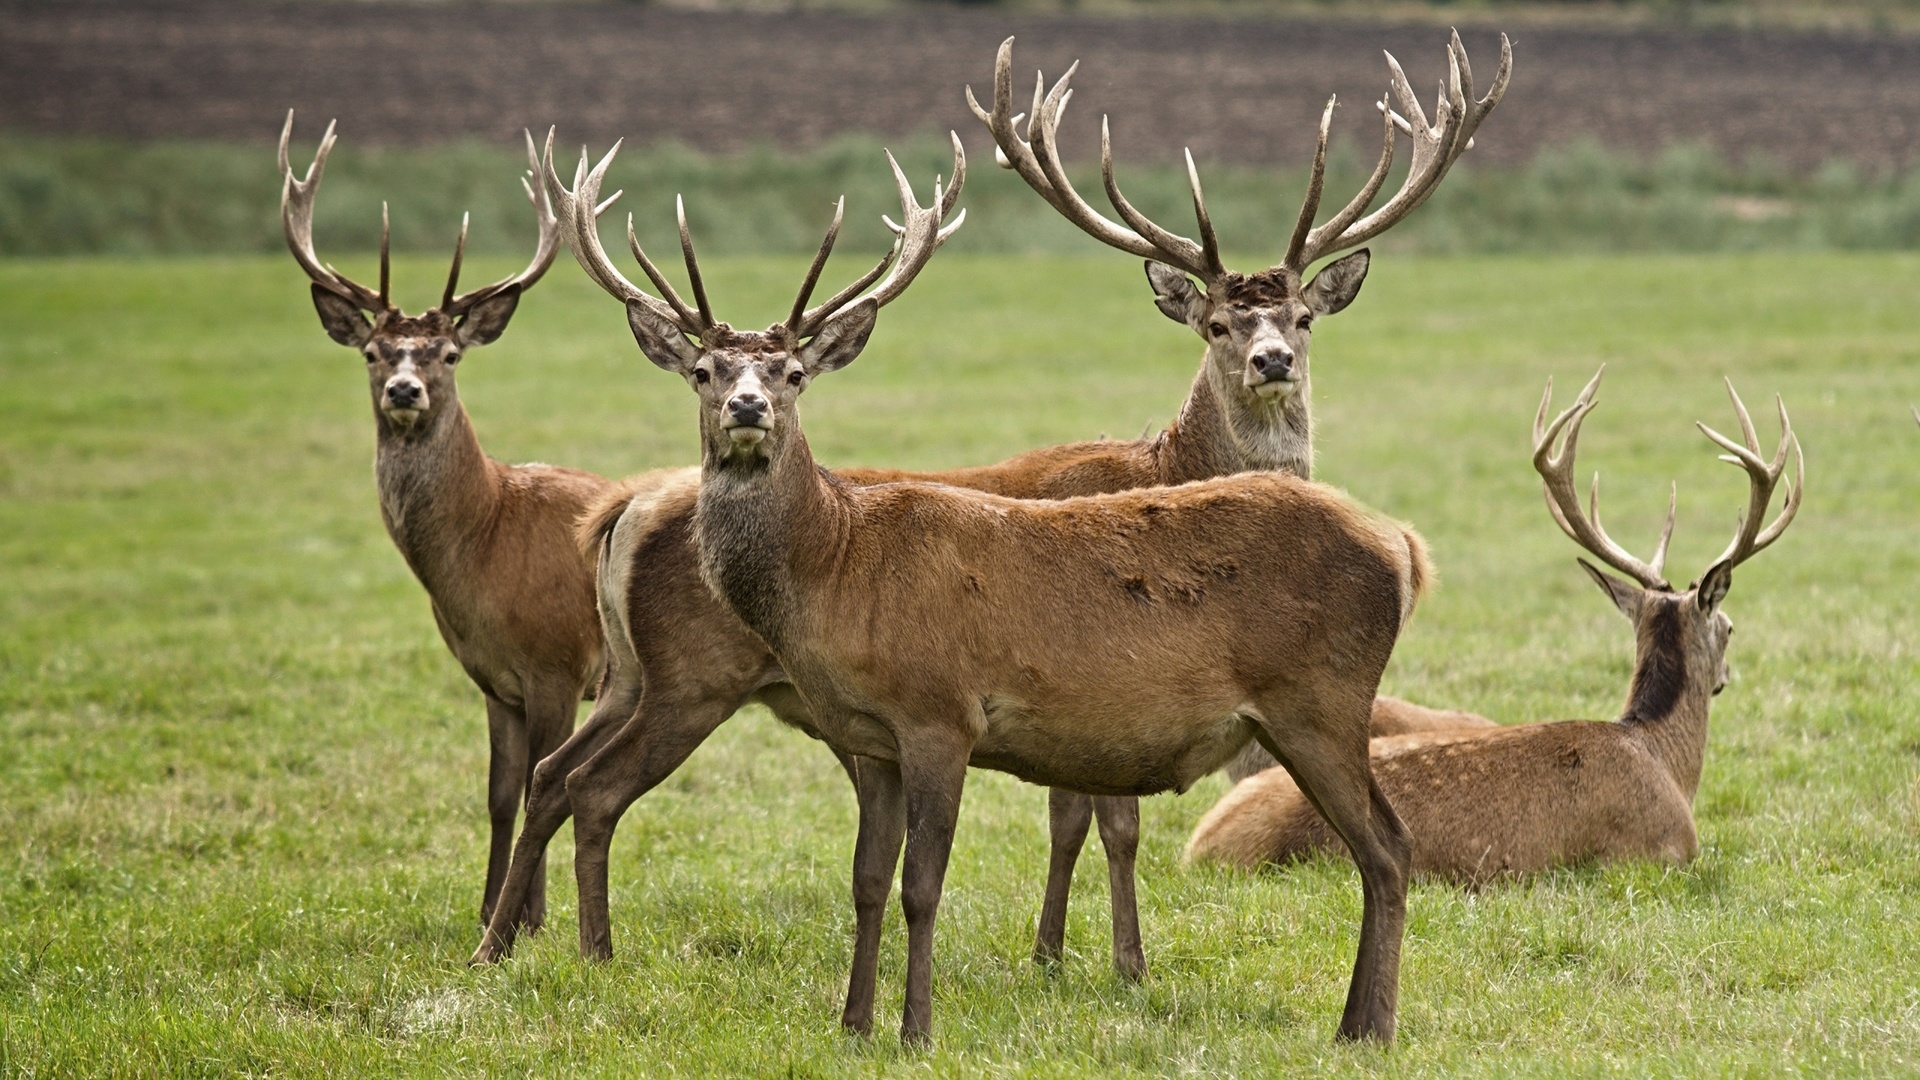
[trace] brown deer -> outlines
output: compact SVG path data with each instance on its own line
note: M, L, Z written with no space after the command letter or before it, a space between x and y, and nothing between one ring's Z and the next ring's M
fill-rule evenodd
M852 485L815 465L800 427L796 401L815 377L848 365L865 346L881 306L899 295L958 222L942 228L955 196L936 183L931 207L920 207L895 166L904 211L895 247L876 269L817 308L806 305L835 235L830 229L787 320L760 332L741 332L714 318L682 219L682 244L697 305L684 303L629 235L637 259L661 297L641 292L593 252L593 197L579 192L565 214L595 277L624 302L636 341L656 365L682 376L701 401L702 474L689 525L702 581L776 653L782 674L805 703L809 730L854 761L863 819L857 861L872 855L890 870L904 831L903 905L910 939L903 1040L930 1038L933 927L968 765L995 768L1036 783L1119 796L1185 788L1256 737L1269 745L1334 820L1357 854L1365 900L1359 949L1340 1035L1385 1040L1393 1034L1406 885L1405 831L1371 780L1366 751L1373 698L1393 645L1430 574L1421 540L1404 526L1373 517L1332 489L1280 473L1250 473L1167 488L1051 501L1013 499L942 484ZM849 996L854 1027L871 1023L872 942L858 940ZM583 822L596 793L569 790ZM862 291L891 262L884 281Z
M596 790L600 818L576 823L583 955L610 956L611 934L606 904L605 851L621 812L665 777L723 720L751 697L765 701L787 722L806 728L805 712L764 645L705 593L689 550L667 552L674 543L688 544L696 477L689 472L672 498L657 490L633 502L617 490L604 499L583 528L583 549L599 562L610 671L601 700L580 731L538 769L508 888L509 893L571 812L571 790ZM1474 99L1470 70L1456 38L1450 48L1455 75L1434 129L1421 118L1414 167L1393 202L1394 215L1369 217L1364 235L1317 230L1291 261L1254 275L1213 275L1203 251L1217 249L1202 201L1196 203L1207 248L1153 226L1169 245L1147 264L1150 280L1199 304L1207 300L1174 266L1189 267L1215 290L1241 289L1218 313L1235 328L1221 335L1202 332L1209 346L1188 400L1168 430L1133 442L1105 440L1035 450L993 466L929 474L876 469L838 469L839 478L854 484L933 480L1014 497L1054 498L1169 484L1255 469L1308 473L1311 462L1307 364L1313 317L1343 310L1359 290L1369 259L1364 249L1330 265L1303 288L1299 274L1311 260L1364 241L1413 210L1470 140L1459 129L1482 119L1504 92L1511 63L1504 44L1500 71L1487 97ZM1044 961L1061 956L1071 871L1096 806L1109 862L1115 967L1127 977L1146 971L1133 888L1139 812L1131 796L1091 798L1062 790L1052 793L1054 856L1034 954ZM1388 733L1490 721L1383 698L1374 704L1374 731ZM637 295L608 261L595 230L567 228L588 275L625 302ZM996 112L982 114L1017 161L1032 156L1007 117L1011 80L1011 38L998 52ZM893 874L888 868L855 880L856 908L863 935L876 935ZM572 193L548 170L550 193L562 210L576 199L600 212L599 189L613 152L592 170L577 170ZM473 959L483 963L499 958L511 944L511 927L498 918ZM1036 145L1050 147L1066 94L1062 83L1047 128L1029 127ZM1126 251L1152 245L1121 226L1099 236L1130 235ZM1300 216L1310 225L1319 205L1317 181ZM660 705L637 713L643 680ZM956 143L953 195L963 181L964 156ZM682 657L728 658L699 669ZM1062 198L1049 183L1041 192L1055 205ZM1369 185L1377 195L1387 162ZM1044 176L1037 164L1022 175Z
M444 642L485 697L490 748L487 806L493 835L480 919L491 919L512 850L513 824L533 766L570 734L578 702L598 676L602 650L592 578L573 541L574 522L609 483L590 473L542 465L506 466L485 455L456 391L455 368L467 352L501 337L523 293L543 277L559 249L560 227L550 202L526 187L540 226L536 253L522 272L471 291L456 293L467 231L464 221L441 303L417 316L406 316L389 298L389 258L384 213L378 291L367 288L319 261L312 240L313 203L336 136L330 125L304 177L296 177L288 158L294 116L290 111L279 144L284 232L293 256L311 279L312 299L328 336L365 358L377 435L376 477L382 518L394 543L428 594ZM544 867L533 867L528 889L507 916L533 929L544 919Z
M1468 884L1582 860L1658 859L1682 864L1698 853L1691 805L1701 774L1711 701L1729 680L1725 654L1733 626L1721 607L1735 568L1778 538L1797 513L1803 491L1805 466L1783 404L1778 407L1782 435L1772 461L1764 459L1748 412L1728 382L1745 445L1698 425L1749 476L1751 496L1734 540L1694 585L1675 591L1662 572L1673 521L1672 504L1655 556L1643 563L1608 538L1598 521L1596 476L1591 510L1583 517L1572 471L1581 422L1596 405L1597 374L1574 405L1546 426L1551 382L1535 422L1534 463L1545 482L1549 509L1559 526L1586 550L1633 581L1623 581L1579 560L1596 584L1636 626L1636 661L1625 710L1615 722L1570 721L1509 726L1470 739L1414 735L1375 741L1375 776L1412 833L1414 872ZM1335 835L1280 769L1244 779L1208 812L1190 839L1187 858L1249 867L1336 849ZM1761 528L1791 449L1797 473L1775 522Z

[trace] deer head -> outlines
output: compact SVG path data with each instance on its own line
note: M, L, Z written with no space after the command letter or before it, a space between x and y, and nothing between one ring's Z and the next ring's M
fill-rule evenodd
M1334 217L1316 227L1334 99L1323 112L1309 188L1282 261L1252 274L1225 269L1190 150L1186 161L1200 241L1177 235L1146 218L1125 197L1116 183L1108 125L1102 121L1102 168L1106 196L1122 221L1112 221L1088 204L1071 186L1059 156L1057 135L1077 63L1048 90L1038 73L1030 111L1013 114L1012 37L1002 43L997 57L993 106L985 110L967 89L969 105L995 138L997 162L1015 171L1060 214L1100 242L1143 258L1158 310L1195 331L1208 345L1207 365L1217 393L1230 409L1258 412L1298 394L1306 385L1311 332L1315 319L1341 311L1356 298L1370 263L1366 248L1329 264L1304 285L1303 274L1314 261L1360 245L1403 219L1431 195L1459 155L1471 146L1473 132L1506 92L1512 51L1503 35L1500 67L1487 94L1477 100L1465 50L1455 33L1448 48L1450 70L1430 125L1396 59L1387 54L1392 93L1411 121L1400 116L1382 98L1383 146L1378 164L1364 188ZM1397 128L1414 140L1413 163L1399 191L1374 213L1366 214L1385 182L1393 157Z
M295 176L288 157L294 116L290 110L279 143L279 164L283 177L282 219L289 250L311 279L312 298L324 329L335 342L359 350L365 358L375 413L396 431L413 432L430 429L435 418L457 410L454 368L468 349L494 342L503 333L523 292L539 280L556 256L561 233L551 203L538 196L531 184L540 167L531 136L527 135L529 172L522 182L539 222L539 238L532 261L519 273L465 293L457 293L468 225L464 217L441 303L417 316L407 316L389 300L389 232L384 204L378 291L369 289L319 261L312 241L313 202L336 136L331 122L304 177Z
M675 199L680 241L694 302L689 306L640 246L629 214L628 239L633 255L658 295L648 294L622 275L601 247L597 219L620 193L601 201L598 193L619 144L590 170L583 154L570 191L548 164L545 181L580 263L594 281L626 305L630 327L642 352L660 368L680 374L700 398L703 453L708 464L764 466L799 429L794 404L815 376L844 367L859 355L872 331L879 309L902 294L936 251L965 220L964 209L947 225L965 181L965 154L955 134L951 183L934 182L931 206L919 205L902 170L888 153L902 206L902 222L882 218L897 237L890 251L863 275L819 305L808 305L837 238L844 211L843 197L786 319L761 331L740 331L715 318L698 265L682 201Z
M1678 687L1686 678L1709 680L1713 693L1721 692L1729 678L1725 652L1733 627L1721 604L1730 588L1733 569L1774 542L1798 513L1804 486L1804 459L1783 403L1776 397L1781 433L1772 461L1761 458L1761 447L1748 411L1728 380L1727 384L1744 440L1738 443L1701 423L1696 425L1710 440L1728 452L1720 458L1748 472L1750 500L1728 547L1684 590L1676 590L1664 576L1664 562L1673 527L1678 488L1670 492L1669 512L1652 559L1642 562L1611 539L1602 527L1598 507L1598 473L1594 476L1587 509L1583 514L1572 474L1577 441L1584 419L1594 408L1604 365L1569 408L1547 423L1553 384L1549 381L1534 422L1533 463L1543 480L1548 509L1561 529L1580 546L1630 582L1602 572L1584 558L1577 560L1599 587L1636 626L1643 657L1654 658L1651 671L1644 661L1637 670L1635 695L1656 690L1656 682ZM1797 465L1778 518L1761 528L1790 451Z

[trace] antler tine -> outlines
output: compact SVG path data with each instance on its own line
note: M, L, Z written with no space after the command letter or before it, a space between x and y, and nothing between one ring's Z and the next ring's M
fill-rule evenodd
M946 239L966 220L963 208L951 224L943 227L943 214L957 203L958 193L965 180L965 153L956 134L951 141L954 154L951 187L944 187L936 178L929 206L921 206L913 194L910 182L890 151L885 154L901 201L902 221L897 224L883 217L897 237L888 254L862 279L801 316L795 328L796 337L808 337L817 332L833 316L851 304L871 300L882 307L903 293ZM869 292L861 293L884 271L887 276Z
M655 297L636 286L617 269L603 247L598 230L598 218L620 196L618 192L603 202L598 198L605 174L622 144L617 141L605 156L590 169L584 147L577 167L571 192L560 182L549 152L543 171L547 193L568 227L569 241L578 262L593 281L622 303L640 303L687 334L699 335L697 321L634 241L632 245L644 271L666 299ZM629 238L633 237L631 216L629 218Z
M1084 200L1072 186L1058 157L1057 132L1066 105L1072 96L1071 79L1077 70L1077 61L1043 96L1044 80L1037 78L1033 106L1027 116L1027 137L1023 139L1015 127L1019 117L1012 112L1012 37L1002 42L996 58L994 102L991 111L981 107L969 87L966 95L970 107L991 133L997 147L997 159L1016 172L1062 216L1100 242L1137 256L1175 266L1211 282L1222 273L1216 250L1209 259L1208 248L1158 227L1133 208L1119 193L1112 176L1110 145L1103 122L1103 178L1111 201L1127 227L1104 216ZM1211 237L1197 183L1190 175L1196 191L1196 212L1202 217L1202 234Z
M843 220L845 201L844 194L837 201L833 219L822 243L804 279L788 317L783 324L790 330L796 329L801 323L809 299L830 256Z
M537 189L535 183L549 169L542 164L543 158L529 131L523 129L529 169L521 179L521 184L535 212L538 234L535 251L529 263L519 272L461 295L453 295L451 278L441 309L449 315L462 315L475 304L515 284L523 290L530 288L542 278L558 254L562 229L550 186L542 183ZM550 127L546 143L546 159L550 162L554 132ZM456 253L455 277L457 277L459 257ZM462 241L464 246L465 226L463 222Z
M1300 258L1313 225L1324 190L1325 168L1332 116L1337 103L1337 94L1330 97L1323 111L1318 131L1316 151L1311 170L1308 188L1282 264L1297 271L1306 268ZM1387 155L1391 154L1392 136L1389 130Z
M383 310L391 307L390 294L390 226L388 204L383 200L382 209L382 231L379 264L379 287L378 300Z
M1660 569L1672 527L1673 507L1671 500L1668 520L1654 563L1641 562L1609 538L1601 524L1598 509L1598 477L1596 473L1587 513L1582 513L1573 475L1579 432L1586 416L1597 406L1596 393L1606 366L1602 366L1571 407L1560 413L1549 426L1544 422L1552 398L1552 384L1550 379L1534 422L1533 464L1543 481L1547 505L1554 520L1569 537L1600 560L1650 589L1671 590ZM1564 429L1565 439L1557 455L1554 445Z
M1471 144L1473 132L1504 96L1511 74L1511 44L1504 34L1501 39L1501 63L1487 95L1474 99L1470 64L1456 31L1447 45L1449 67L1431 125L1396 58L1386 53L1391 93L1406 115L1402 118L1387 107L1387 124L1400 126L1414 139L1413 159L1399 190L1378 210L1360 217L1380 188L1370 181L1365 203L1358 201L1324 225L1311 231L1297 255L1285 265L1300 271L1315 260L1362 243L1392 227L1424 203ZM1384 158L1375 175L1384 180L1387 162Z
M1748 412L1728 378L1726 382L1745 441L1744 447L1702 423L1695 424L1710 440L1728 451L1721 459L1745 469L1750 481L1749 501L1733 540L1714 563L1728 562L1736 566L1773 543L1797 514L1804 486L1804 458L1782 401L1776 396L1782 434L1773 459L1769 462L1760 457L1760 444ZM1763 530L1760 525L1782 476L1789 451L1796 458L1796 477L1790 485L1779 517Z
M711 327L716 323L697 263L697 259L685 211L683 198L676 193L676 216L683 257L698 309L699 317L704 328ZM630 220L629 236L633 237ZM638 250L637 239L633 245Z
M462 224L458 237L449 275L440 305L443 311L450 311L453 307L458 280L463 262L464 248L468 234L470 222L470 213L463 212Z
M321 262L314 248L312 236L314 202L327 160L336 141L336 122L330 122L304 177L296 177L291 166L290 151L294 112L289 109L278 147L278 164L283 177L282 211L283 229L290 252L312 281L366 310L378 313L384 311L383 290L377 294Z

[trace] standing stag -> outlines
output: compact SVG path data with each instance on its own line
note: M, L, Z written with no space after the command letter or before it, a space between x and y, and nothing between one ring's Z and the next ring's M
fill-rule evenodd
M549 269L562 239L552 203L527 186L540 228L532 261L519 273L469 292L456 294L466 236L464 221L441 303L417 316L407 316L390 301L388 242L384 216L378 291L368 289L321 262L312 241L313 202L336 137L331 123L304 178L295 176L288 157L294 117L290 111L279 143L284 231L292 255L312 280L311 295L323 326L334 342L357 349L365 359L377 433L376 477L382 518L392 540L428 593L443 640L485 697L490 745L488 804L492 836L481 920L491 920L512 850L514 822L534 765L571 732L578 703L599 675L602 647L591 574L572 540L575 520L610 485L590 473L541 465L506 466L486 456L457 394L455 368L467 351L500 338L523 295ZM534 866L521 899L503 916L535 929L544 921L544 866ZM530 135L529 162L538 169Z
M1510 726L1475 738L1449 740L1418 736L1378 740L1373 763L1378 781L1413 833L1413 870L1465 884L1582 860L1658 859L1681 864L1698 853L1691 803L1700 780L1711 700L1729 680L1725 653L1733 627L1721 608L1734 568L1775 541L1798 512L1805 468L1783 404L1778 407L1782 435L1772 461L1764 459L1748 412L1728 382L1745 445L1698 425L1750 478L1750 499L1734 540L1693 586L1677 592L1662 574L1674 508L1651 560L1643 563L1613 542L1599 526L1596 474L1592 508L1583 516L1572 471L1580 425L1595 406L1598 373L1571 407L1547 426L1551 382L1535 421L1533 462L1544 480L1550 513L1563 530L1586 550L1633 582L1606 575L1582 558L1579 563L1636 628L1636 659L1625 711L1613 722L1571 721ZM1336 836L1279 769L1243 780L1204 817L1190 840L1186 857L1250 867L1336 849ZM1761 528L1790 451L1796 459L1796 475L1777 520Z
M1287 262L1252 276L1206 270L1202 246L1147 223L1150 233L1167 239L1165 250L1110 222L1101 239L1131 235L1123 250L1154 252L1147 268L1157 292L1178 292L1202 310L1216 291L1222 294L1218 312L1197 314L1208 349L1186 402L1172 425L1156 436L1133 441L1100 440L1035 450L992 466L928 474L876 469L837 469L836 476L855 485L927 479L1018 498L1057 498L1172 484L1259 469L1307 475L1311 462L1307 363L1313 317L1340 311L1356 296L1368 264L1365 250L1333 263L1303 288L1300 273L1312 260L1362 242L1411 212L1433 188L1506 87L1511 61L1505 42L1494 88L1477 101L1458 38L1449 45L1454 73L1433 129L1414 103L1417 129L1388 112L1388 121L1416 132L1415 165L1389 206L1356 225L1391 164L1393 126L1368 192L1342 230L1315 230ZM749 699L762 700L788 723L810 729L808 716L766 646L710 597L695 569L690 523L697 475L637 498L618 490L603 498L583 527L583 550L598 563L610 670L600 703L582 729L536 771L527 818L507 887L510 896L568 815L582 812L572 792L593 792L593 817L576 823L582 954L601 958L611 954L605 860L613 829L625 808L671 773L717 726ZM1146 971L1133 888L1138 806L1131 796L1091 798L1061 789L1051 793L1054 851L1035 953L1043 961L1061 956L1072 867L1097 807L1111 884L1114 964L1123 976L1138 977ZM995 111L980 112L1010 160L1031 162L1021 173L1057 208L1073 189L1043 179L1067 90L1064 79L1051 97L1050 125L1029 125L1031 144L1013 133L1011 38L998 50ZM1372 709L1375 734L1492 723L1470 714L1437 711L1382 697ZM862 940L876 939L893 872L875 857L862 860L854 895ZM611 265L591 223L583 216L567 226L588 275L626 303L640 295ZM604 211L598 195L612 152L593 169L577 171L572 193L548 170L549 189L564 218L575 203ZM512 927L498 918L473 959L497 960L511 944ZM1310 225L1318 207L1320 166L1300 219ZM1217 250L1196 183L1196 208L1208 250ZM1169 265L1188 266L1210 285L1204 295ZM951 201L964 181L964 157L956 142ZM1388 59L1398 93L1413 101L1397 65ZM1233 324L1229 334L1203 331L1217 318ZM1089 211L1068 215L1078 223L1102 219ZM640 710L643 683L651 702ZM850 1026L866 1023L850 1009Z
M1278 473L1254 473L1152 490L1049 501L1012 499L941 484L852 485L815 465L800 425L796 401L815 377L848 365L865 346L881 305L898 296L954 227L941 225L955 198L936 183L931 207L919 207L895 166L905 212L886 278L863 295L879 268L816 308L805 306L834 240L831 229L786 321L759 332L740 332L714 319L682 220L682 244L698 307L683 302L635 242L634 253L660 298L630 284L595 250L591 195L580 192L566 213L593 276L624 302L636 341L655 364L684 378L699 399L703 470L689 525L701 578L777 655L781 671L806 704L810 730L854 761L862 804L857 876L890 874L904 834L903 903L910 941L902 1039L921 1043L930 1037L933 929L968 765L1005 770L1031 782L1118 796L1185 788L1256 737L1269 746L1337 823L1362 868L1365 916L1340 1035L1385 1040L1393 1036L1408 857L1405 830L1371 779L1367 755L1371 708L1380 675L1430 573L1421 541L1406 527L1374 517L1332 489ZM846 1022L870 1026L878 922L857 939ZM570 792L584 822L592 794Z

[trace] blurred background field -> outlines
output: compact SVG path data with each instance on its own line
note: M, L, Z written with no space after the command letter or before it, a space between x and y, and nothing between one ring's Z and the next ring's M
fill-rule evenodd
M1904 1075L1920 1061L1920 611L1920 427L1920 26L1910 0L1568 4L1040 0L949 6L890 0L758 4L0 3L0 853L0 1074L1156 1075L1333 1069L1360 1074ZM1581 458L1606 473L1609 528L1631 546L1651 543L1669 477L1681 485L1674 573L1693 574L1725 542L1745 489L1690 423L1730 424L1722 374L1755 406L1781 392L1808 452L1808 504L1788 536L1738 575L1727 608L1738 626L1698 801L1703 856L1687 869L1581 867L1481 892L1415 887L1398 1046L1386 1054L1331 1045L1359 904L1353 873L1335 861L1255 877L1179 869L1178 848L1222 784L1148 801L1140 873L1151 980L1130 988L1108 973L1098 844L1083 863L1063 970L1047 976L1025 961L1044 871L1043 797L999 774L973 774L941 920L937 1050L924 1059L836 1033L850 928L851 798L826 751L750 709L630 813L613 851L615 961L577 960L567 831L554 847L552 928L497 970L467 971L484 856L484 731L478 698L438 639L425 598L380 528L370 472L372 431L361 363L326 340L278 232L273 141L290 106L302 162L334 116L343 134L319 200L318 249L356 278L371 279L381 201L392 203L399 299L416 310L437 296L461 210L474 212L472 282L520 265L531 237L519 130L558 123L564 156L629 138L614 175L648 245L671 250L672 194L684 191L722 316L752 326L778 317L838 193L850 201L839 276L881 247L888 145L924 188L955 128L970 148L969 222L850 368L808 393L808 433L823 462L943 467L1166 422L1186 388L1201 345L1154 310L1137 261L1094 247L998 169L959 88L985 90L997 42L1017 33L1020 79L1084 58L1066 142L1083 191L1095 192L1098 116L1112 112L1123 185L1156 217L1186 227L1179 148L1194 147L1232 266L1271 262L1293 220L1320 103L1337 90L1334 200L1359 183L1388 47L1429 95L1449 23L1459 23L1484 86L1501 28L1516 36L1514 88L1435 199L1382 241L1360 301L1315 332L1319 475L1424 531L1443 574L1388 673L1391 692L1513 720L1614 714L1630 672L1630 631L1574 566L1527 465L1526 427L1549 374L1567 399L1601 361L1611 365ZM614 307L563 256L500 341L462 366L462 395L492 453L618 473L693 460L691 398L637 355ZM896 1024L904 940L890 920L879 1026Z

